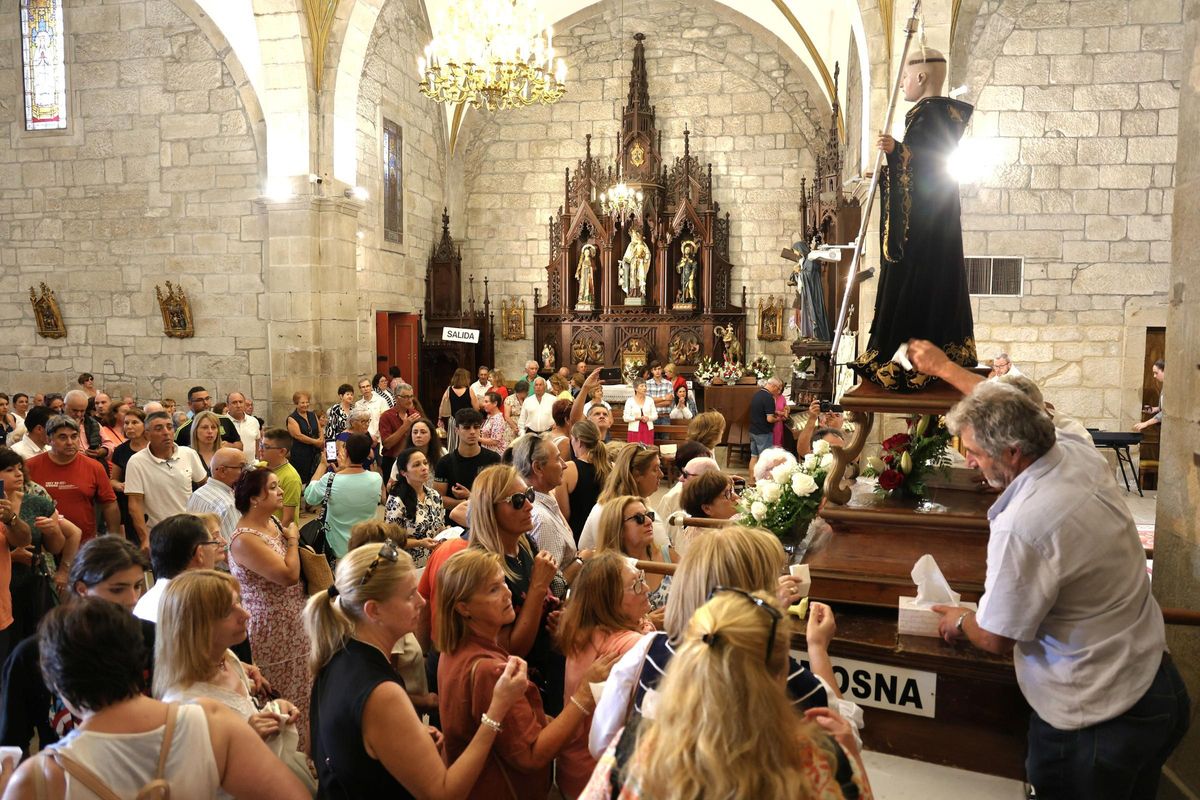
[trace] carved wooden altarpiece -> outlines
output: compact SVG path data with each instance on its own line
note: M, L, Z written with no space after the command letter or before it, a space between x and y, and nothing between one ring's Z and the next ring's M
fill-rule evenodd
M564 203L549 223L550 259L547 268L548 288L543 305L540 290L535 291L533 358L538 359L548 342L563 364L620 366L625 355L640 351L650 360L675 361L681 373L690 375L699 359L714 352L714 327L732 325L744 350L746 325L744 286L740 305L735 305L729 257L730 218L713 198L712 164L704 165L691 151L689 130L683 129L683 155L668 166L663 160L661 132L655 126L655 108L650 103L642 33L637 33L629 89L617 143L618 167L606 166L592 152L590 134L585 140L585 155L574 171L566 168ZM640 230L652 256L642 305L628 304L619 282L620 262L629 243L631 229ZM622 219L604 214L598 198L621 180L645 193L641 212ZM585 247L595 247L592 302L580 299L579 260ZM686 242L695 262L692 297L681 291L686 271L679 270Z

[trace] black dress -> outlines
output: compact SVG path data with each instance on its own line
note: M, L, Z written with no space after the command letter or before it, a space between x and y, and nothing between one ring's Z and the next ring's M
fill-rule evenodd
M310 736L313 760L317 767L320 798L413 798L412 794L388 772L381 762L368 754L363 743L363 712L371 693L382 683L393 682L403 687L403 682L380 649L351 638L330 660L320 672L313 683L310 708Z
M132 544L140 546L140 541L137 536L129 511L127 497L123 491L117 491L116 496L126 537ZM121 469L123 479L125 476L128 463L135 453L129 441L121 443L114 451L111 458L113 465Z
M596 503L601 487L597 484L595 467L589 462L573 457L572 461L576 466L578 477L574 490L569 493L570 516L568 522L571 529L575 536L577 545L585 523L593 507Z
M933 97L921 100L907 113L904 142L897 141L881 179L881 272L870 338L864 353L850 365L859 376L891 390L910 391L925 388L934 378L904 369L891 361L900 344L914 338L931 340L959 365L969 368L977 364L971 308L964 265L958 184L946 169L947 161L958 145L972 113L971 105L944 97Z
M321 451L318 447L293 438L293 443L288 460L296 470L300 477L302 485L307 485L311 480L316 468ZM301 416L298 411L293 411L288 418L295 421L301 434L316 439L320 431L317 415L310 410L306 416Z

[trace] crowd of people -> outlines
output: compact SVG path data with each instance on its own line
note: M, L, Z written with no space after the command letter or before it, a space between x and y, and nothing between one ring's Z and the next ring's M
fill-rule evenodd
M292 395L294 410L277 426L255 417L247 395L231 391L220 410L202 385L188 391L185 413L172 401L109 397L86 374L64 395L0 395L8 447L0 447L0 525L9 547L0 549L0 744L20 748L26 760L2 773L10 797L73 796L73 784L105 786L119 797L167 784L173 797L483 797L546 798L554 786L567 798L746 797L870 798L871 790L860 754L861 708L840 696L828 651L837 626L831 607L814 601L803 624L807 667L791 658L792 606L802 595L777 536L735 523L742 478L723 470L713 454L725 431L721 414L699 413L683 378L655 364L624 406L629 441L608 442L614 416L596 369L541 375L534 361L511 388L497 369L457 373L431 418L399 375L377 375L338 387L337 401L323 410L306 390ZM1020 584L990 583L978 616L943 608L945 636L1018 656L1018 677L1037 674L1039 626L1001 606ZM803 455L815 440L840 438L840 414L815 404L792 442L779 439L781 383L767 381L752 405L753 460L774 464L783 443ZM996 479L994 419L975 407L1011 403L1012 387L993 387L973 395L955 417L971 463ZM655 445L654 423L688 421L688 440L672 454L677 481L660 494L665 456ZM1076 711L1073 704L1027 688L1044 739ZM1129 683L1126 694L1177 692L1178 676L1165 658L1159 672ZM919 346L913 360L951 383L964 380ZM1162 641L1141 609L1139 649L1147 657ZM324 554L307 549L304 516L321 531ZM1154 754L1165 759L1185 714ZM1178 707L1161 699L1151 710L1178 715ZM1050 675L1065 687L1081 675Z

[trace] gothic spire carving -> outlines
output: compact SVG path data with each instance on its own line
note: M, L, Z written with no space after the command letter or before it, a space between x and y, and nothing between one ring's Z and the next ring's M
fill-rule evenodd
M634 35L635 40L633 66L630 79L628 100L625 110L626 115L634 110L650 114L651 108L649 100L648 81L643 41L646 38L644 34L639 32Z

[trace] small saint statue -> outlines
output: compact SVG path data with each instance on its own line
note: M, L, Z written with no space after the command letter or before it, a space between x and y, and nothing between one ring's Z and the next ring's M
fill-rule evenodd
M681 257L676 267L676 271L680 276L680 286L675 306L689 308L695 304L695 275L697 267L697 262L695 257L697 246L694 240L689 239L682 242L681 247Z
M543 368L547 371L552 373L555 368L555 352L550 340L544 344L541 355L542 355Z
M849 365L861 377L891 390L912 391L924 388L933 378L908 369L893 360L900 345L913 338L930 340L942 349L955 363L968 368L977 364L972 315L964 267L959 186L946 167L946 162L957 147L974 109L971 105L941 95L946 76L946 59L939 51L923 48L908 57L901 79L905 100L916 104L907 112L903 142L881 132L876 143L887 159L880 177L881 205L881 271L869 341L862 355Z
M630 232L630 241L620 262L620 285L626 296L625 305L645 305L646 282L651 260L651 252L639 230L633 228Z
M720 338L723 343L723 358L725 363L731 363L740 362L741 356L741 346L736 337L736 333L733 324L726 326L716 326L713 333Z
M575 275L579 286L576 310L583 311L589 311L593 309L594 295L594 278L595 266L598 255L598 250L595 245L585 241L581 248Z
M821 250L819 239L815 236L809 244L799 240L791 247L800 259L796 264L788 284L796 287L796 297L793 303L794 325L797 329L797 335L800 340L828 342L832 340L832 329L826 307L822 274L822 268L825 262L836 262L840 260L840 254L837 250Z

